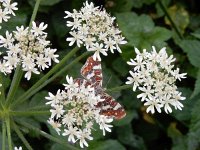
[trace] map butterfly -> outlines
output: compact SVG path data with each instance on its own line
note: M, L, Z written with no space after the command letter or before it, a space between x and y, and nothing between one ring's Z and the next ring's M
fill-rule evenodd
M124 109L119 103L114 100L114 98L106 93L105 92L102 87L102 79L103 79L102 75L101 62L97 60L95 61L92 56L88 58L86 62L81 69L81 74L84 78L85 79L79 78L75 80L75 83L78 83L78 85L83 85L87 87L88 86L94 87L96 96L97 95L100 95L101 99L104 99L104 101L98 103L96 107L100 108L101 109L100 114L104 114L102 115L113 117L118 120L119 119L123 119L121 118L125 117L126 113Z

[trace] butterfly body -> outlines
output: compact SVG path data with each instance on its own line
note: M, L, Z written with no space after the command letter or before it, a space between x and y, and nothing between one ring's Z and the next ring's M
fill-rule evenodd
M125 117L126 113L124 109L119 103L114 100L114 98L107 94L103 88L102 87L102 72L101 65L100 61L96 60L96 61L92 58L94 57L89 57L86 62L81 69L81 75L86 79L79 78L75 80L75 83L78 83L78 85L90 86L94 88L95 90L95 94L100 97L103 101L98 103L96 107L100 108L101 109L100 114L102 114L106 116L113 117L116 119L120 119L124 117Z

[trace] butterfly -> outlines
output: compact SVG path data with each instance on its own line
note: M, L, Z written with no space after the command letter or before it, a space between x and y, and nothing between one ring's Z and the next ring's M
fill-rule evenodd
M105 92L105 91L102 87L102 83L103 79L102 75L101 62L97 60L94 60L92 56L90 58L89 56L86 62L81 69L81 75L84 77L82 78L75 79L75 83L78 83L78 85L85 85L86 87L90 85L92 87L94 87L96 95L99 95L101 99L105 99L103 101L99 102L98 103L96 107L100 108L101 109L100 114L111 117L113 117L118 120L119 119L123 119L121 118L125 117L126 113L123 107L117 102L116 102L114 98Z

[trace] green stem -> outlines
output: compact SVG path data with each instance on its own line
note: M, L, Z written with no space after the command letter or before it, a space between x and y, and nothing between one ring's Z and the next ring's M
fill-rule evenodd
M121 86L113 88L107 89L106 92L113 92L120 91L126 89L128 89L132 87L132 85L124 85L122 86Z
M10 115L15 116L28 116L41 115L48 115L51 113L48 111L10 111Z
M44 105L40 106L38 106L30 107L29 110L46 110L50 108L50 106Z
M69 144L68 145L66 140L64 140L54 137L47 133L37 128L26 122L20 121L19 123L24 126L31 130L33 130L37 133L38 133L48 139L64 146L68 149L73 150L79 150L79 149Z
M20 65L18 65L15 72L11 85L10 89L9 90L6 102L6 105L4 106L8 107L10 104L13 98L18 87L21 80L22 76L23 73ZM41 0L37 0L35 5L34 8L31 18L29 25L30 28L32 25L32 21L34 21L38 10L39 6Z
M42 78L28 90L28 91L15 101L15 103L13 103L14 108L16 105L17 104L24 102L26 100L36 93L41 89L52 81L57 77L63 73L67 71L66 70L73 66L76 63L81 60L81 59L89 54L90 54L90 52L86 52L82 54L82 55L78 57L74 60L68 65L67 65L58 72L55 75L48 79L46 76L48 73ZM40 80L44 80L44 81L41 82ZM40 84L36 84L39 82L40 82ZM43 78L46 77L45 78L45 80ZM54 69L53 67L52 69Z
M0 74L0 86L1 84L0 89L0 104L2 109L4 109L5 97L4 86L3 82L4 84L3 80L3 76L1 72Z
M33 27L32 26L32 23L35 19L37 14L40 3L41 0L37 0L35 5L34 8L31 18L30 22L29 23L29 28Z
M13 78L12 81L8 94L6 101L6 105L4 106L8 107L12 101L15 94L19 85L20 81L22 77L23 71L22 73L21 67L19 64L17 67Z
M33 149L30 145L29 143L25 138L17 125L16 125L13 121L12 124L14 128L14 129L18 136L24 144L28 150L33 150Z
M11 133L10 122L10 118L8 117L5 118L7 131L8 142L9 150L13 150L12 145Z
M169 14L165 6L163 5L162 0L158 0L158 4L159 4L161 8L164 12L166 16L170 22L175 31L180 39L183 39L184 38L182 34L180 32L178 28Z
M6 150L6 127L4 119L2 122L2 150Z

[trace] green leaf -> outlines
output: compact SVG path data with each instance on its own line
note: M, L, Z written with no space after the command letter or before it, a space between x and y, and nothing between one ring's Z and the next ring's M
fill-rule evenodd
M157 16L160 17L164 16L165 14L165 13L161 7L160 6L158 1L157 0L156 6ZM167 8L171 1L172 0L162 0L162 4Z
M172 140L173 144L172 146L172 150L181 150L179 149L184 150L186 150L187 145L186 142L187 144L186 140L186 136L182 135L182 133L177 129L176 124L177 123L171 123L167 130L168 135Z
M200 34L198 33L191 33L191 35L192 35L198 39L200 39Z
M191 150L197 150L195 149L199 148L200 142L200 114L199 116L200 112L200 101L199 97L196 103L195 103L193 108L192 109L192 117L191 122L189 128L189 132L187 137L188 137L187 141L188 149Z
M64 145L59 144L55 143L57 144L53 144L50 150L66 150L66 147L62 146Z
M200 92L200 68L197 75L197 78L195 82L195 85L194 90L191 96L192 98L199 94Z
M40 6L41 5L48 6L52 6L60 2L62 0L41 0Z
M125 147L116 140L110 140L112 139L104 141L96 142L92 143L89 147L88 150L126 150Z
M171 18L181 32L181 33L185 33L184 32L186 28L189 24L189 15L187 11L182 7L180 6L175 5L173 6L172 6L167 10ZM166 24L171 25L171 23L166 16L165 19Z
M3 35L4 35L7 30L10 32L13 32L11 31L16 30L16 26L26 25L27 18L27 14L25 13L22 12L24 11L17 11L16 14L16 16L10 18L8 22L4 22L1 24L2 28L0 31L0 34Z
M47 107L45 108L43 107L47 105L45 104L46 102L45 96L49 96L48 95L47 91L42 91L40 92L39 92L33 96L29 104L29 108L35 108L33 107L37 108L36 107L39 109L33 109L35 110L39 110L43 111L48 110L50 109ZM45 122L45 124L49 116L47 115L40 115L42 116L38 115L33 116L35 119L41 122ZM42 109L39 108L42 107Z
M60 40L62 38L69 32L70 28L67 27L64 19L63 18L64 15L63 12L58 12L60 11L53 13L51 20L53 27L55 31L56 36L60 38L56 40Z
M171 31L170 31L167 29L160 27L157 26L155 27L153 20L147 15L142 14L144 15L138 16L137 14L133 13L119 13L115 16L117 16L117 21L122 32L128 41L128 45L131 46L136 47L140 49L144 48L149 49L151 49L152 45L156 46L156 47L160 48L166 45L165 41L172 37ZM127 56L126 52L123 51L122 56L124 55ZM129 58L131 57L130 55Z
M191 113L193 106L194 108L194 104L196 101L196 99L190 99L192 91L188 88L179 88L179 91L182 92L182 96L186 97L187 98L183 101L180 102L183 103L184 107L183 106L183 110L179 111L181 110L176 110L174 109L171 115L177 119L177 120L182 121L187 121L191 119Z
M179 46L183 49L183 51L187 53L189 61L190 61L190 63L196 67L200 68L200 49L199 51L200 45L200 41L196 40L182 40L179 44L178 42Z
M196 30L199 29L200 25L200 15L192 14L190 14L190 23L188 27L190 28L188 29L192 29L190 30L194 31Z
M132 8L134 4L134 1L126 0L117 0L113 1L106 1L106 4L105 5L107 9L113 12L120 12L131 11Z
M44 106L46 102L45 96L49 95L48 94L47 91L42 91L40 92L39 92L33 96L29 104L31 108L32 107L39 106Z
M117 72L122 76L125 77L126 76L128 72L127 73L128 67L128 66L126 62L122 59L119 57L113 61L112 65L113 69Z
M120 120L115 120L114 123L115 126L123 126L129 124L130 124L133 119L138 118L138 115L136 111L134 110L130 111L128 111L126 112L126 116Z
M133 130L131 126L131 124L129 124L125 126L120 126L120 128L117 128L117 132L119 141L126 145L130 146L135 149L144 150L146 149L144 142L142 138L134 134L133 135Z

